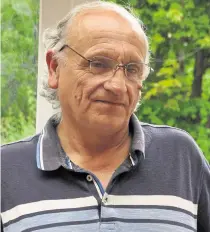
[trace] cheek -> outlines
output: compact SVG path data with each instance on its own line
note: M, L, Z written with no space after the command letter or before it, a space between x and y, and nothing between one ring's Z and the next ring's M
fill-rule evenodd
M141 99L142 89L142 83L140 83L140 85L139 83L134 91L135 95L135 101L137 102Z
M82 70L75 70L74 73L69 70L62 74L62 78L60 79L59 88L61 100L64 102L70 102L71 105L77 105L77 106L81 104L88 104L87 98L88 100L90 95L94 90L96 85L96 79L93 78L90 73L85 72Z
M103 87L103 80L99 78L97 78L91 74L89 73L87 73L82 76L82 78L78 81L77 86L77 88L80 89L80 93L82 93L82 98L85 102L85 100L89 100L93 95L98 93L101 88L102 85Z
M61 103L64 103L68 101L72 101L76 99L79 99L80 93L79 95L80 89L80 84L79 80L75 74L70 71L72 70L66 69L60 73L59 77L58 92Z
M129 89L130 102L131 108L135 108L135 107L141 96L141 92L139 88L135 87L133 87Z
M133 101L132 108L131 110L134 111L134 109L135 109L138 102L140 98L139 95L137 97L136 95Z

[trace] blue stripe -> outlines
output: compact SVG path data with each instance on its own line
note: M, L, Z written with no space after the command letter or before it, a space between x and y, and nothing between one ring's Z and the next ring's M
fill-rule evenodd
M61 224L55 223L51 225L49 226L51 227L38 227L23 231L22 232L58 232L98 232L99 230L99 224L98 220L93 220L95 221L89 221L85 224L77 222L77 224L71 225L70 226L68 222L66 223ZM13 231L5 231L8 232L15 232Z
M125 208L109 208L102 206L101 211L101 218L109 220L110 217L128 220L152 220L156 220L172 222L177 223L181 223L185 225L194 229L196 229L197 225L197 220L193 217L190 215L180 211L164 209L145 209L131 208L133 209Z
M50 225L46 226L35 227L25 230L21 231L24 232L61 232L96 232L100 231L103 232L107 231L126 232L130 231L133 232L141 232L139 231L146 232L179 232L195 232L196 230L179 226L177 225L168 224L160 223L143 223L145 222L139 223L115 222L114 223L108 222L109 223L103 222L99 223L96 219L92 221L88 221L84 224L80 222L74 222L78 224L74 224L68 225L71 223L54 223ZM5 228L5 232L14 232L14 230L6 229Z
M10 231L14 232L15 231L22 231L27 230L34 227L49 227L52 225L50 224L58 223L63 224L61 223L66 223L73 224L76 222L81 223L85 223L85 221L94 220L98 220L98 213L97 209L93 209L89 210L85 210L73 212L61 212L41 214L25 218L9 225L10 226L5 227L5 232Z
M39 138L36 148L36 158L37 166L40 170L41 169L40 154L40 141L42 136L42 132L39 137Z
M146 222L142 221L138 223L118 222L114 221L115 227L117 232L139 232L196 232L197 230L180 226L179 225L167 224L163 222L157 223ZM110 223L112 222L107 222ZM60 231L59 229L58 231Z

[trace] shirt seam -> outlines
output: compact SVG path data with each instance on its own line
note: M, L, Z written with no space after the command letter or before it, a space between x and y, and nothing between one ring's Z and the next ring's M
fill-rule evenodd
M199 186L198 201L198 205L199 203L201 194L203 187L204 172L204 163L202 160L202 168L201 166L202 169L200 175Z
M186 130L179 128L171 126L163 125L159 125L149 124L141 122L140 121L140 125L143 127L148 126L149 127L156 128L171 129L172 129L183 132L187 134L192 138L193 138Z
M40 133L41 134L37 134L32 137L27 138L30 140L20 140L5 144L2 144L1 147L4 147L9 146L14 144L23 143L27 143L31 142L37 135L38 137L42 134Z

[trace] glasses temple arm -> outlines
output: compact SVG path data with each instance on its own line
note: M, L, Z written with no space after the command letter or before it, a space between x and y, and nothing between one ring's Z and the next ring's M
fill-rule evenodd
M63 45L59 51L59 52L63 50L66 46L67 47L77 54L81 57L89 62L92 62L92 60L88 59L79 53L68 45L66 44L67 45Z

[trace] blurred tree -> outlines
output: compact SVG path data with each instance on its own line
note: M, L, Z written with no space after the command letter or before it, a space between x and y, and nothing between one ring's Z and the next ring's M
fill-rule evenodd
M155 70L149 77L145 83L142 103L137 113L140 120L156 124L166 124L184 129L192 135L203 151L208 160L210 161L210 70L210 0L133 0L126 1L117 0L111 2L116 2L125 6L128 5L132 6L134 12L139 19L143 21L146 26L152 52L151 65Z
M26 0L22 1L8 0L4 0L1 5L2 33L1 47L2 49L2 96L1 105L2 127L1 131L2 143L16 140L29 135L35 132L36 102L36 92L37 70L38 38L38 20L39 0Z

